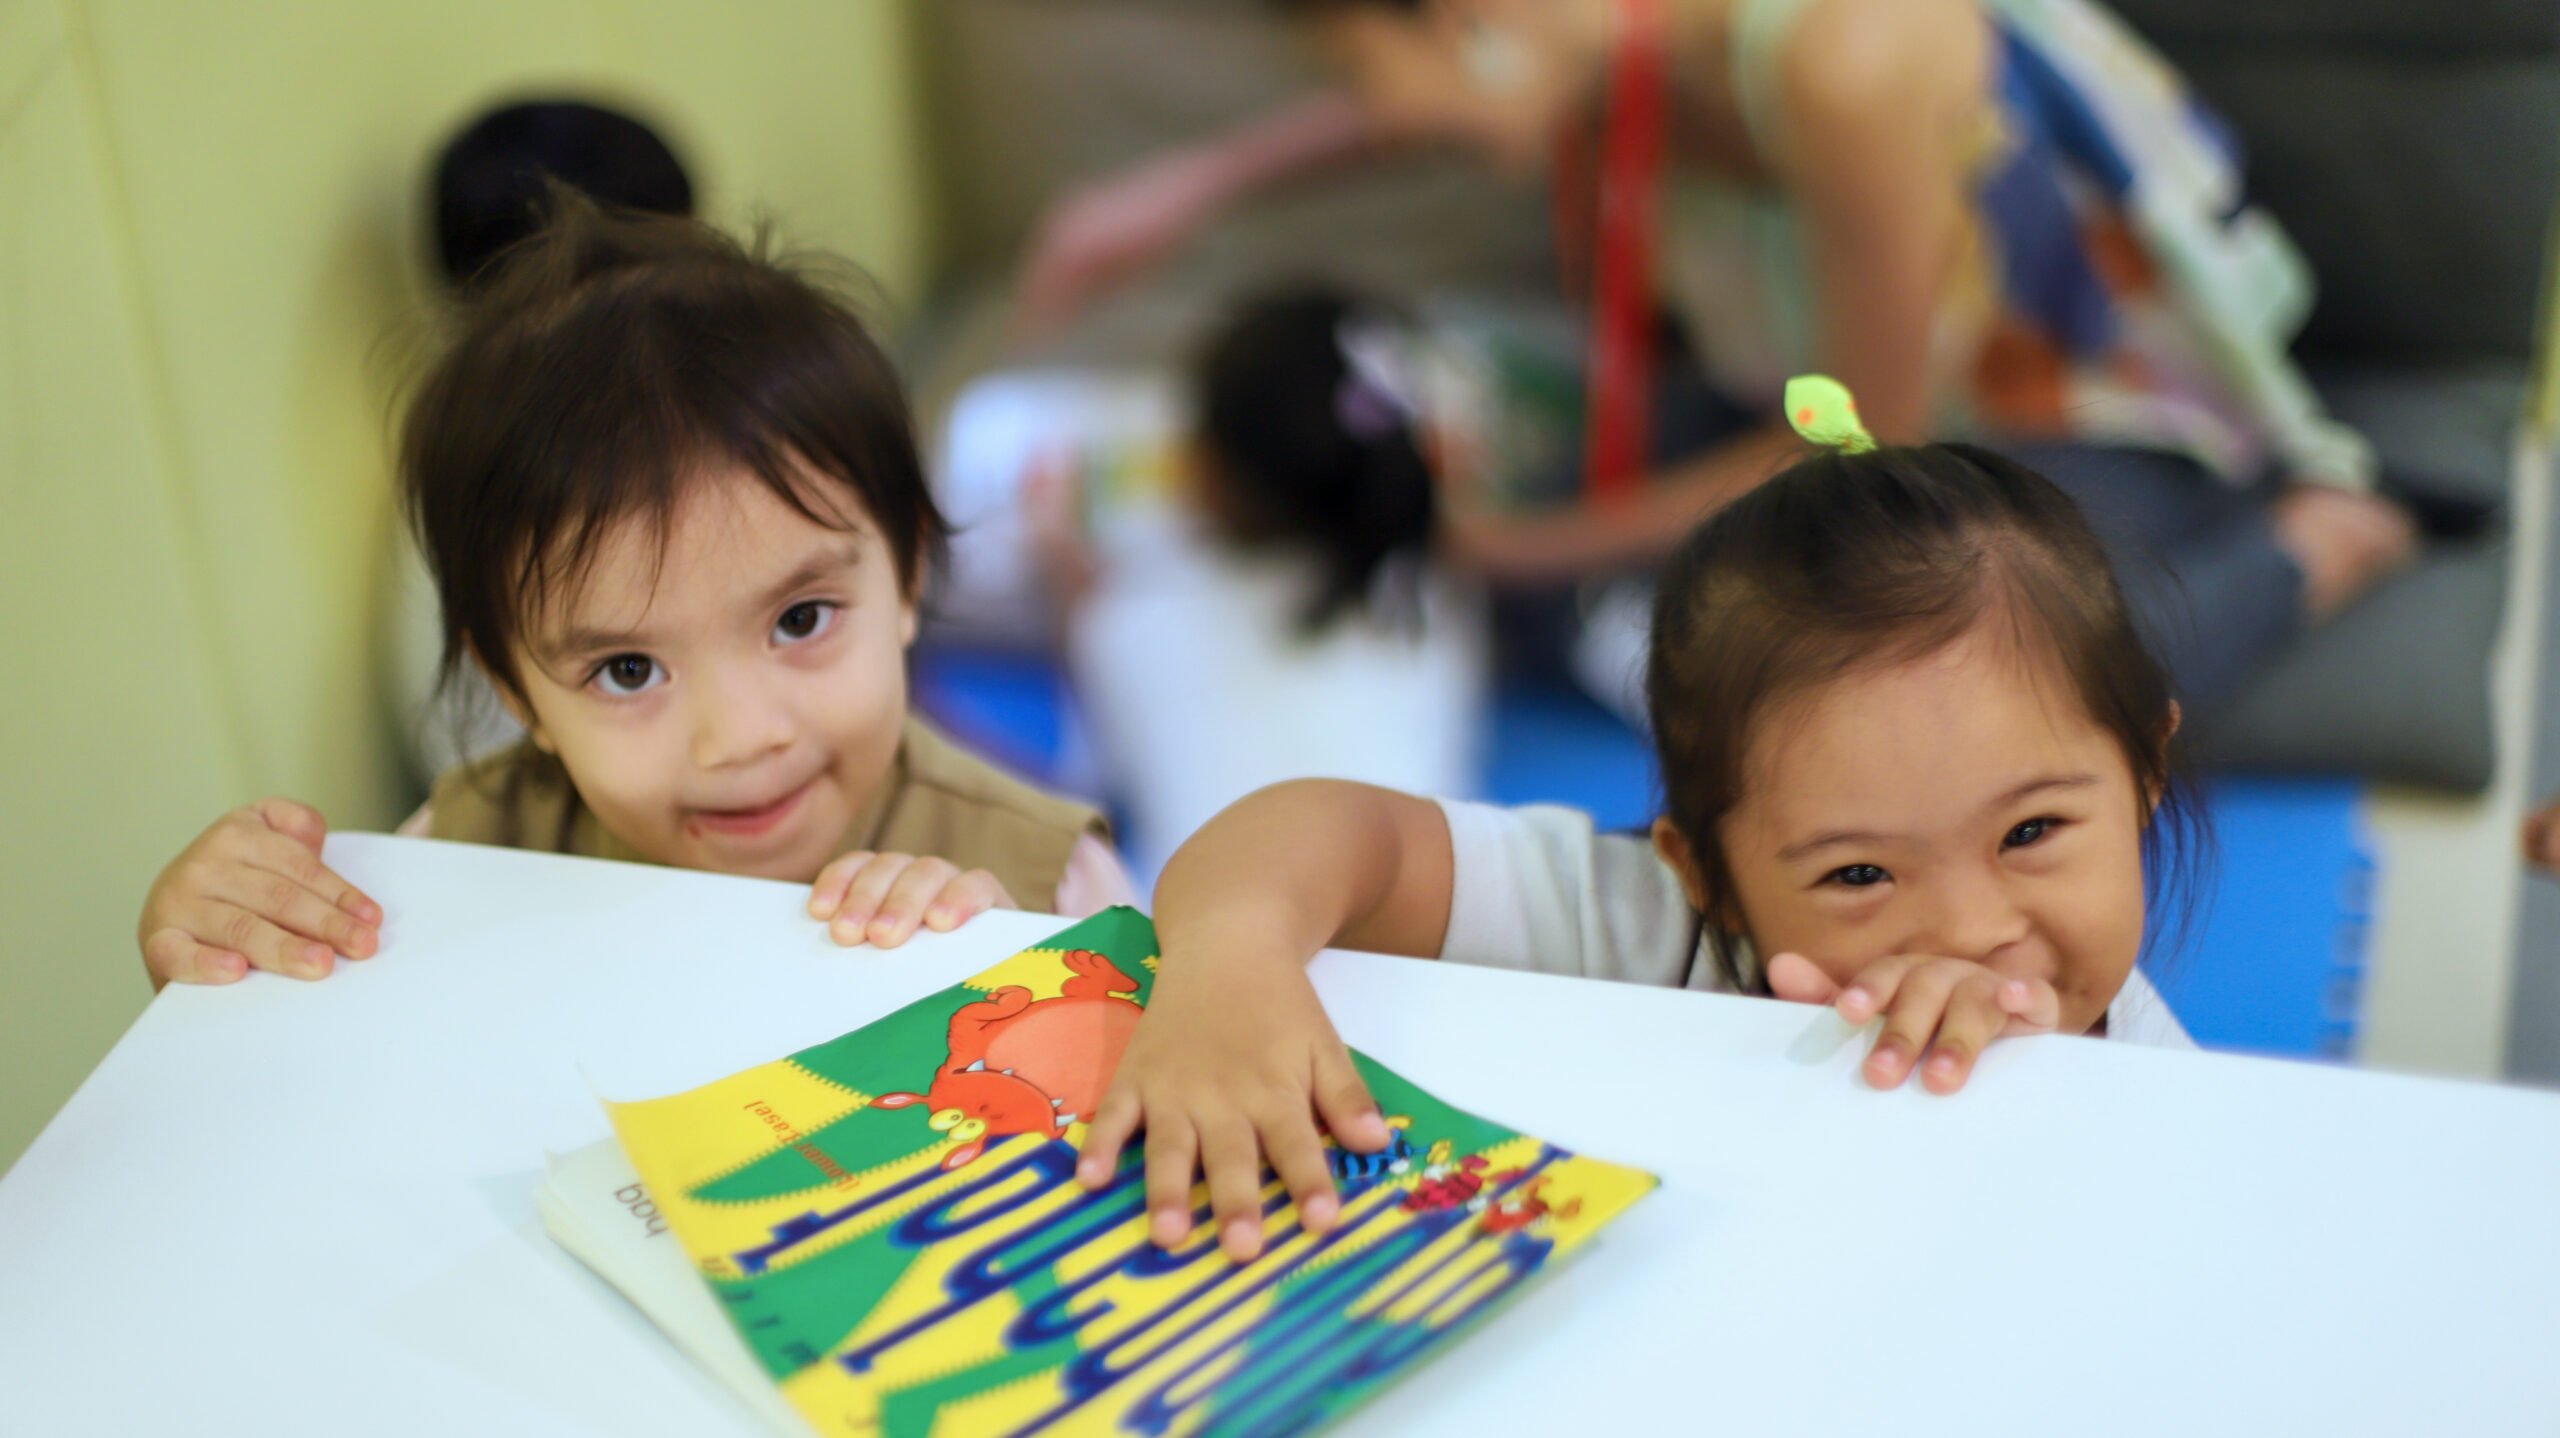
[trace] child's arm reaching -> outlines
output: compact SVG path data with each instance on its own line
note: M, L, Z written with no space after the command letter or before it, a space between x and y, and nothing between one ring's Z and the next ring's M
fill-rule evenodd
M1452 887L1452 851L1446 820L1432 801L1344 781L1284 783L1246 797L1205 825L1171 860L1158 887L1156 920L1162 959L1152 998L1088 1131L1078 1175L1089 1187L1106 1183L1126 1142L1145 1130L1147 1203L1157 1243L1180 1243L1191 1230L1190 1188L1195 1170L1205 1175L1220 1243L1238 1261L1260 1252L1262 1156L1267 1153L1310 1230L1322 1233L1339 1214L1316 1120L1348 1148L1372 1152L1388 1142L1386 1127L1304 974L1315 952L1332 945L1436 957L1445 933Z
M319 812L289 799L271 798L226 814L189 845L154 881L138 923L138 941L155 990L170 982L221 984L236 981L254 967L306 980L331 973L335 954L361 960L377 950L382 908L320 862L327 826Z

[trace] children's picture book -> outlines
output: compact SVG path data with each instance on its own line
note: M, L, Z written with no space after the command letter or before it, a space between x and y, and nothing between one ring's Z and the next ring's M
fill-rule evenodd
M1329 1149L1343 1216L1321 1237L1304 1231L1284 1188L1265 1170L1263 1254L1239 1266L1217 1248L1197 1185L1194 1238L1168 1251L1148 1240L1141 1151L1133 1144L1107 1188L1088 1192L1074 1177L1079 1141L1151 992L1158 960L1152 924L1118 908L1084 921L972 978L829 1042L675 1096L608 1106L618 1140L557 1162L542 1205L561 1242L640 1305L691 1356L781 1426L824 1435L1299 1435L1326 1424L1446 1344L1653 1189L1650 1174L1580 1156L1444 1104L1365 1056L1353 1056L1389 1122L1391 1143L1374 1155Z

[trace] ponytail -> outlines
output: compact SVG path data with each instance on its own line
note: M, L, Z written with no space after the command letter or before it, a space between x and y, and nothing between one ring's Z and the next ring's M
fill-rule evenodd
M1278 294L1250 304L1212 341L1201 366L1200 409L1203 436L1221 501L1214 508L1228 539L1248 547L1294 546L1314 553L1322 575L1299 619L1306 634L1318 633L1345 614L1366 607L1374 616L1409 625L1418 623L1420 598L1415 565L1429 543L1436 517L1435 483L1421 443L1420 417L1394 354L1403 325L1336 291L1310 288Z

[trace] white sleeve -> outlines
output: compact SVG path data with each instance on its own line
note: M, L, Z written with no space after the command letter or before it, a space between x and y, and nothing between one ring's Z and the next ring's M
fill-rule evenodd
M1503 807L1444 799L1438 801L1450 829L1453 856L1451 908L1440 958L1486 966L1676 987L1692 982L1698 920L1676 877L1643 839L1596 833L1589 815L1559 806Z
M2199 1047L2147 976L2137 968L2131 972L2108 1009L2107 1038L2156 1047L2193 1050Z

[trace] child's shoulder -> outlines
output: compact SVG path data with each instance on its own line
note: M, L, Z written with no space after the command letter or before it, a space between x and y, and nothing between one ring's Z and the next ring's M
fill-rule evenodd
M612 843L581 799L566 770L557 758L524 739L444 771L432 785L426 810L428 835L438 839L601 857L629 857L609 851Z
M1094 806L1051 792L1013 774L994 761L965 746L923 716L910 711L903 730L899 763L907 788L920 788L954 803L1010 816L1040 827L1055 828L1073 835L1107 832L1107 824Z
M993 872L1019 903L1046 908L1080 842L1089 837L1108 843L1110 828L1102 813L1091 805L1044 790L958 742L912 711L906 720L898 759L865 845L878 850L937 855L963 867Z

